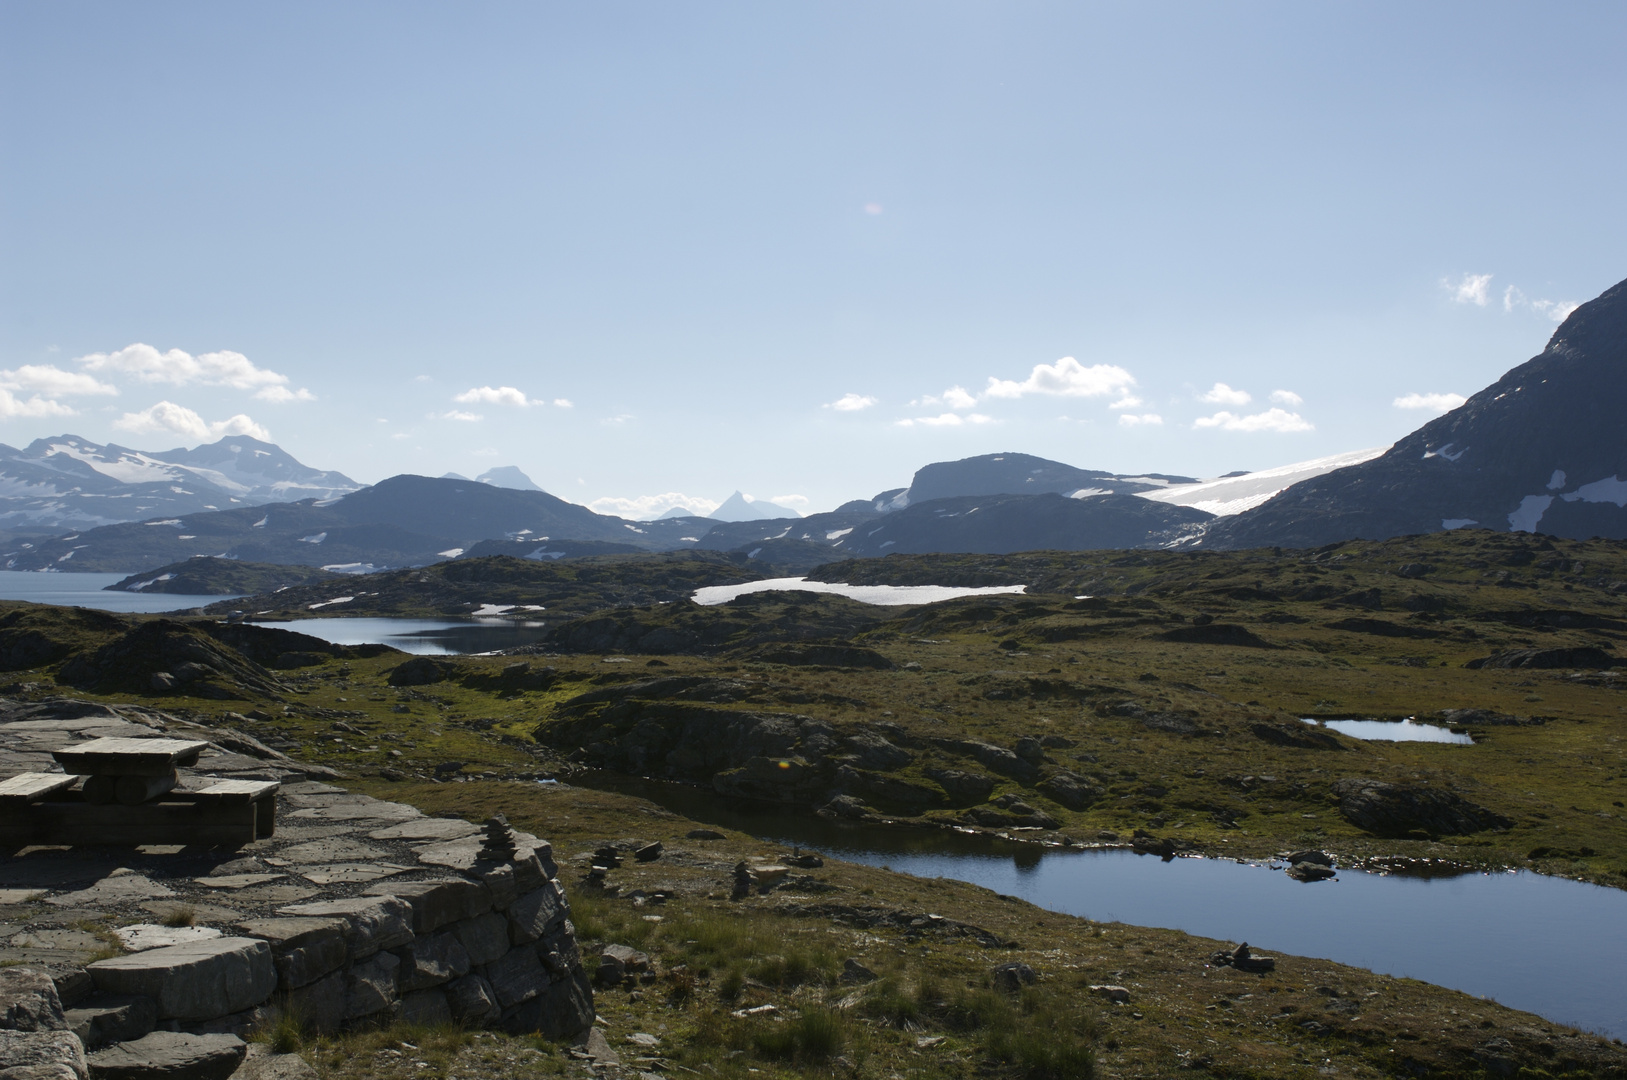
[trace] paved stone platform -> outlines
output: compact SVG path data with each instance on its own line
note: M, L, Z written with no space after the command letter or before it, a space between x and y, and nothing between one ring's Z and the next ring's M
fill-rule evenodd
M152 1047L153 1075L190 1072L195 1057L198 1076L225 1076L243 1060L230 1042L289 1008L329 1029L403 1018L425 1022L456 1021L563 1037L579 1035L593 1023L591 990L581 964L549 843L504 825L425 817L414 808L361 795L311 776L332 772L293 761L243 735L199 727L150 710L61 699L42 703L0 702L0 780L21 771L59 772L50 752L92 738L176 735L209 741L194 767L182 770L182 787L199 788L216 779L280 780L276 834L232 850L154 844L142 847L38 846L0 852L0 970L44 974L57 1001L0 1007L0 1015L57 1016L49 1031L24 1031L0 1018L0 1074L8 1069L7 1055L67 1062L63 1075L133 1078L141 1074L142 1046ZM217 1038L211 1041L153 1037L155 1033ZM63 1035L82 1049L75 1058Z

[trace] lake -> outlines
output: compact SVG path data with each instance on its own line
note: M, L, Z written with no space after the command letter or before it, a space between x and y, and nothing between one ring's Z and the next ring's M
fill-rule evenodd
M694 787L593 774L577 782L635 794L698 821L744 831L773 842L929 878L943 877L971 882L1055 911L1099 920L1171 928L1235 943L1246 941L1261 952L1309 956L1443 985L1612 1037L1627 1037L1627 1001L1622 972L1627 970L1627 891L1520 871L1423 877L1344 870L1333 880L1301 884L1273 866L1212 858L1178 858L1168 861L1124 851L1071 851L945 831L857 826L726 801ZM1207 959L1195 950L1194 965Z

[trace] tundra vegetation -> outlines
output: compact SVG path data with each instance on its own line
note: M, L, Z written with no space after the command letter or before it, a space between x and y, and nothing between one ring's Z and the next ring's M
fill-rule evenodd
M600 992L599 1011L622 1062L719 1075L1166 1076L1181 1068L1218 1075L1627 1075L1621 1045L1455 992L1320 961L1280 956L1274 972L1248 973L1208 962L1227 943L1052 914L962 883L918 879L832 860L734 900L730 867L785 854L735 831L693 840L697 823L630 796L583 786L595 769L677 781L705 792L899 829L969 828L1042 844L1133 843L1145 851L1259 858L1311 846L1334 852L1342 865L1418 860L1535 870L1627 888L1627 683L1614 670L1627 584L1627 550L1617 543L1463 531L1306 551L1033 553L1007 556L903 556L823 566L815 577L866 584L1027 585L1027 594L883 608L807 593L760 593L709 609L570 571L570 618L557 619L548 584L445 601L549 606L547 639L522 655L412 658L382 647L340 648L300 635L194 618L125 617L8 604L0 613L0 658L18 698L63 694L147 704L342 770L360 790L477 820L494 811L554 842L566 866L584 950L619 943L649 954L650 970ZM567 1050L486 1035L370 1031L307 1048L331 1075L469 1075L483 1062L529 1076L577 1069ZM1358 741L1302 719L1412 717L1471 733L1474 746ZM624 577L679 591L732 564L696 558L672 581L674 559L618 557ZM514 575L502 559L425 570L426 595L451 576ZM613 846L622 863L597 880L588 867ZM1039 979L1014 984L996 968L1026 963ZM657 840L663 857L641 864L631 852ZM1127 986L1129 1002L1112 1002L1101 986ZM849 957L876 978L843 971Z

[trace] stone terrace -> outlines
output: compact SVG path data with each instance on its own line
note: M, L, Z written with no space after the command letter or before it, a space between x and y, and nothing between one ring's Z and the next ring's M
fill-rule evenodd
M351 793L323 782L328 770L297 763L242 734L198 727L149 710L61 699L40 703L0 702L0 779L26 771L60 771L50 752L91 738L179 735L210 742L181 785L195 790L213 778L281 780L275 835L232 851L186 847L33 847L0 852L0 973L23 986L25 970L47 975L65 1025L89 1054L52 1075L104 1076L229 1076L245 1056L240 1037L285 1008L317 1026L337 1027L397 1018L422 1022L455 1021L558 1036L579 1036L593 1021L593 1006L549 844L496 822L485 828L457 819L427 818L412 807ZM0 1074L25 1062L27 1040L63 1043L63 1029L35 1031L8 1023L6 1016L52 1011L9 1006L0 999ZM163 1064L190 1053L199 1059L190 1069Z

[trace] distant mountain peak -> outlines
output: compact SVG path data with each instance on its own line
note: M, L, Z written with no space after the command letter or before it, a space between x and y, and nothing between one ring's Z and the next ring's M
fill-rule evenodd
M522 470L514 466L499 466L488 470L475 477L476 481L498 487L526 491L542 491L543 489L532 481Z
M789 518L799 519L802 515L798 512L764 500L758 500L737 490L708 516L713 520L731 522Z

